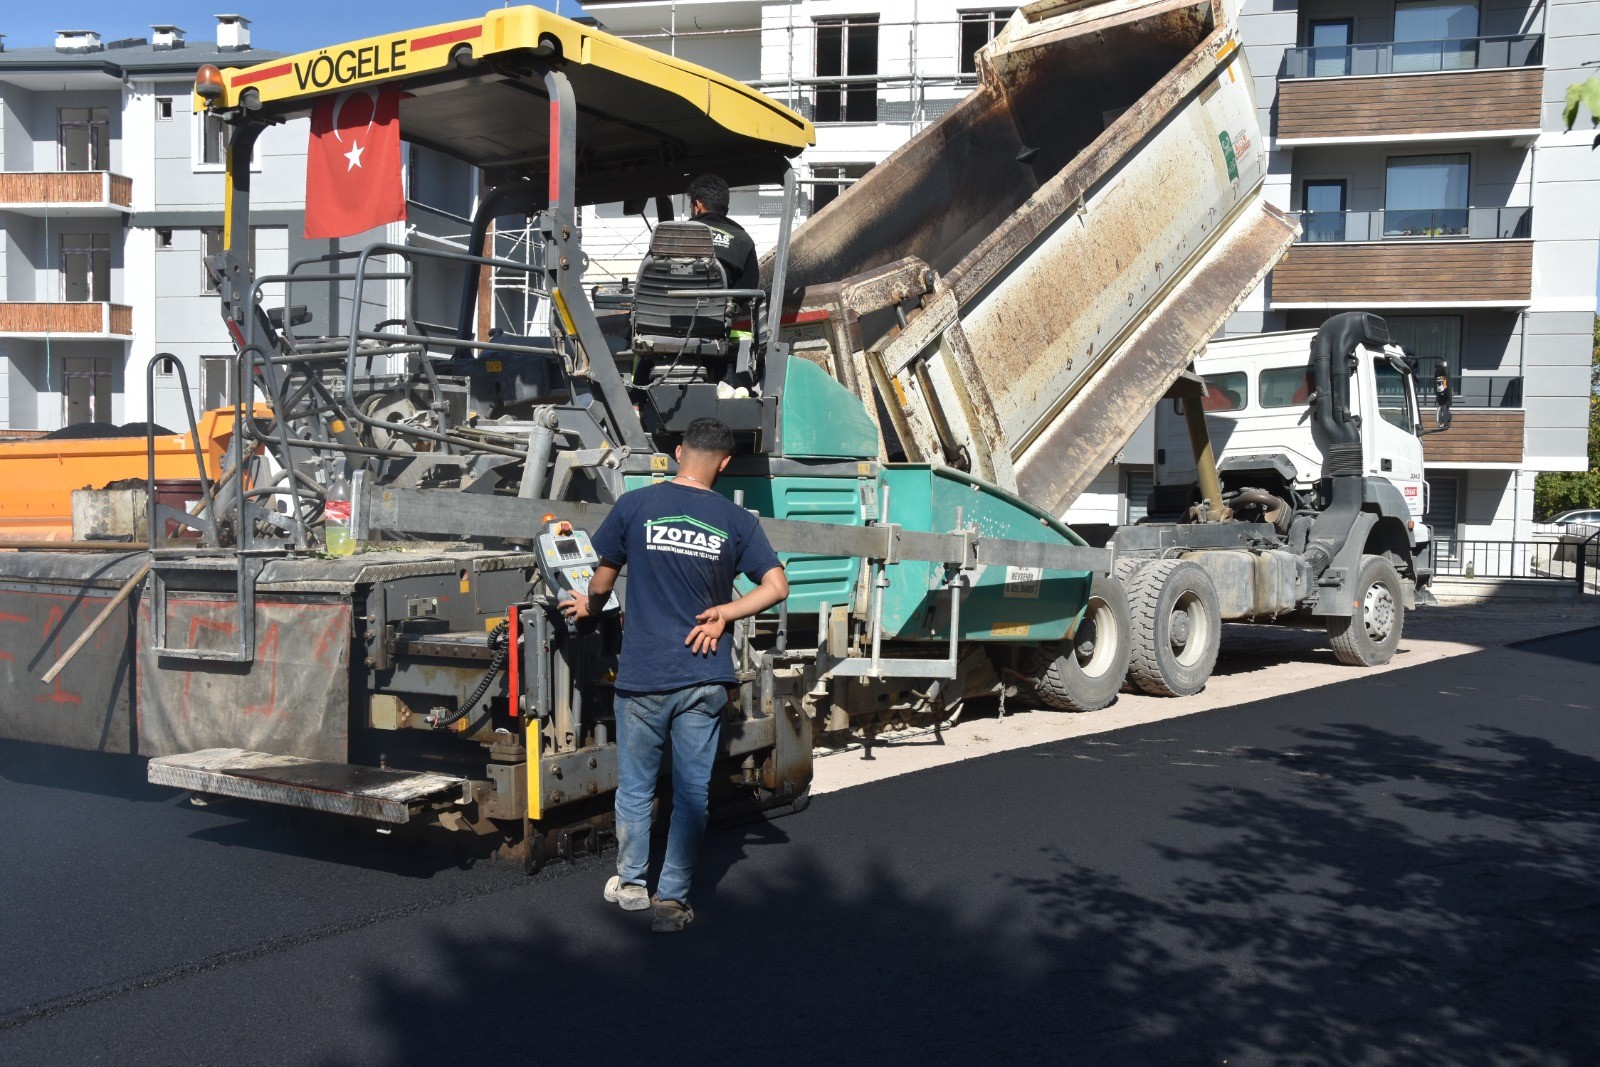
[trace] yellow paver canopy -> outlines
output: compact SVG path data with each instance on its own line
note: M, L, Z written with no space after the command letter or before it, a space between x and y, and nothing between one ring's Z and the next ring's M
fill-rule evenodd
M381 35L223 73L224 92L213 108L247 107L269 118L305 116L318 98L352 89L395 86L404 91L400 115L402 137L495 172L497 179L522 173L542 180L549 163L549 102L543 76L548 68L562 72L572 84L577 106L577 202L591 203L681 190L686 175L715 170L735 186L778 180L790 159L814 141L814 130L804 118L748 87L719 74L528 5L492 11L482 18Z

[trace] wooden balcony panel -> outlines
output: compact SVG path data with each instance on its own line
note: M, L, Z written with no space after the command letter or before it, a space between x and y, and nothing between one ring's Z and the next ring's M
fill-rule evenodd
M1524 455L1525 411L1518 409L1465 409L1455 406L1450 427L1443 432L1433 432L1436 428L1434 416L1425 414L1423 443L1426 464L1474 463L1521 463Z
M1276 137L1281 141L1322 138L1373 137L1419 134L1458 133L1538 129L1541 124L1542 66L1499 69L1351 78L1316 78L1281 80L1278 86Z
M125 305L96 302L0 302L0 335L28 335L63 334L132 336L132 309Z
M0 204L79 204L90 205L107 203L131 209L132 187L130 178L104 172L20 172L0 173Z
M1274 304L1444 303L1496 302L1517 305L1531 301L1533 242L1524 240L1494 241L1452 241L1441 238L1375 243L1297 243L1272 272L1271 299Z

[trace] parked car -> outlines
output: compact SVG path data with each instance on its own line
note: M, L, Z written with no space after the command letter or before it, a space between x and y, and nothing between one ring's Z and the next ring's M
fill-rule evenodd
M1563 528L1566 533L1592 533L1600 529L1600 509L1586 508L1569 510L1553 516L1546 521L1547 526Z

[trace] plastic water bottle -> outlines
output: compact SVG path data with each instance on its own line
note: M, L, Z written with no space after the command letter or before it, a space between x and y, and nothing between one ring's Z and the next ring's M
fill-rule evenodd
M342 465L335 474L326 494L324 513L326 552L333 557L351 556L356 546L351 529L352 507L348 482Z

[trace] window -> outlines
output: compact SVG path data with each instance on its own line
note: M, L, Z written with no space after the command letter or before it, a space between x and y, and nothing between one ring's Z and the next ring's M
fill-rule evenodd
M1258 403L1263 408L1284 408L1305 406L1309 401L1312 390L1312 378L1309 369L1303 366L1270 369L1260 372L1258 379Z
M1350 75L1350 50L1352 31L1352 21L1347 19L1340 20L1314 21L1309 24L1311 77L1334 77Z
M99 171L109 169L109 110L105 108L63 108L58 111L59 121L60 166L63 171Z
M1308 180L1303 183L1302 240L1306 242L1338 242L1346 239L1346 195L1347 183L1343 180Z
M201 360L201 388L204 405L202 410L208 411L230 405L232 397L232 386L235 363L233 358L228 356L203 356Z
M1123 521L1127 524L1135 524L1148 515L1149 507L1149 499L1154 488L1154 472L1148 469L1130 469L1125 472L1125 515Z
M209 112L200 112L197 116L199 142L196 159L198 165L209 166L223 166L227 161L228 126L220 118Z
M156 119L159 121L167 121L172 119L173 115L173 99L170 97L155 97Z
M1458 0L1399 0L1395 10L1393 72L1398 73L1474 68L1477 59L1478 9L1476 3L1463 3Z
M1014 13L1015 7L974 11L959 12L958 72L963 75L976 75L976 53L991 41Z
M1374 359L1375 380L1379 413L1384 420L1408 433L1416 433L1406 384L1407 374L1398 369L1385 358Z
M1383 231L1384 237L1404 237L1465 235L1468 231L1468 202L1470 155L1461 154L1392 157L1388 160Z
M61 260L62 300L69 302L97 302L110 300L110 236L105 234L66 234L61 236Z
M422 146L413 144L408 146L408 200L463 218L470 217L472 210L474 169L471 165Z
M1207 386L1207 392L1202 401L1203 410L1209 413L1239 410L1246 406L1247 376L1244 372L1226 372L1226 373L1201 375Z
M1385 315L1393 342L1402 346L1417 363L1416 378L1427 386L1418 392L1425 397L1433 397L1432 383L1442 365L1445 369L1455 391L1459 394L1462 347L1463 319L1457 315Z
M872 164L846 164L837 166L817 166L812 168L813 175L817 182L813 187L812 198L812 215L820 211L840 195L849 183L862 177L871 169ZM826 179L843 179L836 183L828 183Z
M1435 564L1455 560L1458 555L1455 544L1459 523L1460 478L1429 470L1428 475L1428 507L1423 521L1432 529Z
M202 292L208 294L219 292L218 282L209 268L208 263L213 257L220 256L224 250L223 228L206 228L201 230L201 258Z
M878 25L875 15L819 20L816 24L816 75L819 79L863 77L878 74ZM814 121L821 123L857 122L875 122L877 118L877 87L875 82L841 82L817 87L814 96Z
M173 246L173 230L169 228L159 228L155 230L156 247L159 249L171 249Z
M112 423L112 374L110 361L90 358L66 358L63 362L63 425L74 425L85 423Z

